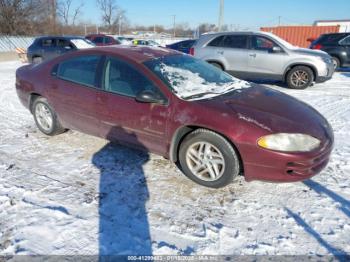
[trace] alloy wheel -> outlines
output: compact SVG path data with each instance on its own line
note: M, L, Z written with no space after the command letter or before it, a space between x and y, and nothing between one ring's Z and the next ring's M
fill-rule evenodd
M38 103L35 108L35 114L38 124L39 122L40 127L44 129L45 131L49 131L52 129L53 121L52 113L51 112L47 105L46 105L42 103Z
M204 181L215 181L219 179L224 173L225 169L225 160L221 151L216 147L210 143L206 142L198 142L191 145L188 149L186 153L186 161L189 168L193 175L200 179Z
M299 87L306 85L309 81L309 77L308 73L302 70L298 70L294 72L291 77L291 81L294 86Z

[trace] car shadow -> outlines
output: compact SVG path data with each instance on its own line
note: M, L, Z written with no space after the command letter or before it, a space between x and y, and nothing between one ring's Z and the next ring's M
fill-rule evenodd
M286 211L288 215L294 219L296 223L300 226L309 234L313 237L325 248L335 257L340 261L349 261L350 257L347 253L333 246L323 239L321 235L316 231L308 224L300 216L289 209L285 208Z
M350 201L337 194L332 191L328 189L322 185L310 179L302 182L307 186L312 189L319 194L324 194L331 198L335 201L339 203L341 205L339 208L344 214L350 218Z
M147 215L147 211L145 205L149 198L149 194L143 168L143 165L149 161L149 154L146 149L137 139L136 135L126 131L120 127L115 127L111 129L107 138L113 141L110 134L119 134L121 137L126 135L133 138L136 143L136 147L141 150L132 149L112 142L108 143L100 150L93 155L92 162L100 171L99 197L99 255L103 261L114 258L110 256L123 255L152 255L151 240Z
M344 68L340 68L336 70L337 72L341 73L341 75L348 77L350 77L350 67L342 67Z

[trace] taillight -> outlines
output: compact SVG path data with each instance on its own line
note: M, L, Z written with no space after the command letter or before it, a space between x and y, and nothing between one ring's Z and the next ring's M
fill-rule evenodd
M193 56L194 56L194 48L192 48L194 47L190 48L189 54Z
M317 45L313 45L312 48L313 49L318 49L319 50L323 48L324 47L320 44L315 44Z

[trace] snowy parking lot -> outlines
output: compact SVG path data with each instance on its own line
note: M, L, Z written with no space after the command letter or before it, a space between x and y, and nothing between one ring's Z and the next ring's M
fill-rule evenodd
M134 150L74 131L69 131L56 137L48 137L39 132L30 113L20 104L15 91L15 71L21 64L17 62L1 62L0 70L0 255L15 254L85 254L126 254L245 255L314 255L342 255L350 253L350 71L337 72L331 81L302 90L291 90L275 85L270 86L307 102L323 114L334 128L335 146L330 163L320 174L305 182L282 184L274 184L255 181L247 184L242 176L229 186L218 190L204 188L190 181L173 164L159 156Z

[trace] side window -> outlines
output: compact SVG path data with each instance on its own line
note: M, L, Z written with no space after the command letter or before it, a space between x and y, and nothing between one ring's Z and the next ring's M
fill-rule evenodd
M278 46L276 43L269 39L261 36L253 36L252 39L252 49L263 51L271 51L273 47Z
M220 36L216 38L210 42L207 46L218 47L220 47L222 42L224 38L224 36Z
M90 55L88 56L83 56L77 57L64 61L59 64L57 75L60 78L80 84L85 85L92 87L96 87L95 78L96 80L96 73L100 57L101 56Z
M108 37L105 37L105 43L110 44L108 43L112 43L113 39L112 41L112 38Z
M57 42L57 46L63 48L68 47L73 48L73 45L70 43L71 42L65 39L58 39Z
M55 39L47 38L45 39L43 39L42 42L42 46L45 47L51 47L55 45Z
M244 35L226 35L224 39L222 45L224 47L231 48L235 48L246 49L247 47L247 41L248 37Z
M146 90L151 90L155 92L159 93L158 89L142 74L131 66L126 63L119 60L113 58L109 58L106 63L104 78L104 89L107 91L123 95L132 97L136 97L141 91Z
M350 34L349 36L345 38L340 41L340 44L345 45L350 45Z
M104 43L104 38L102 37L97 37L93 39L93 42L96 43Z

